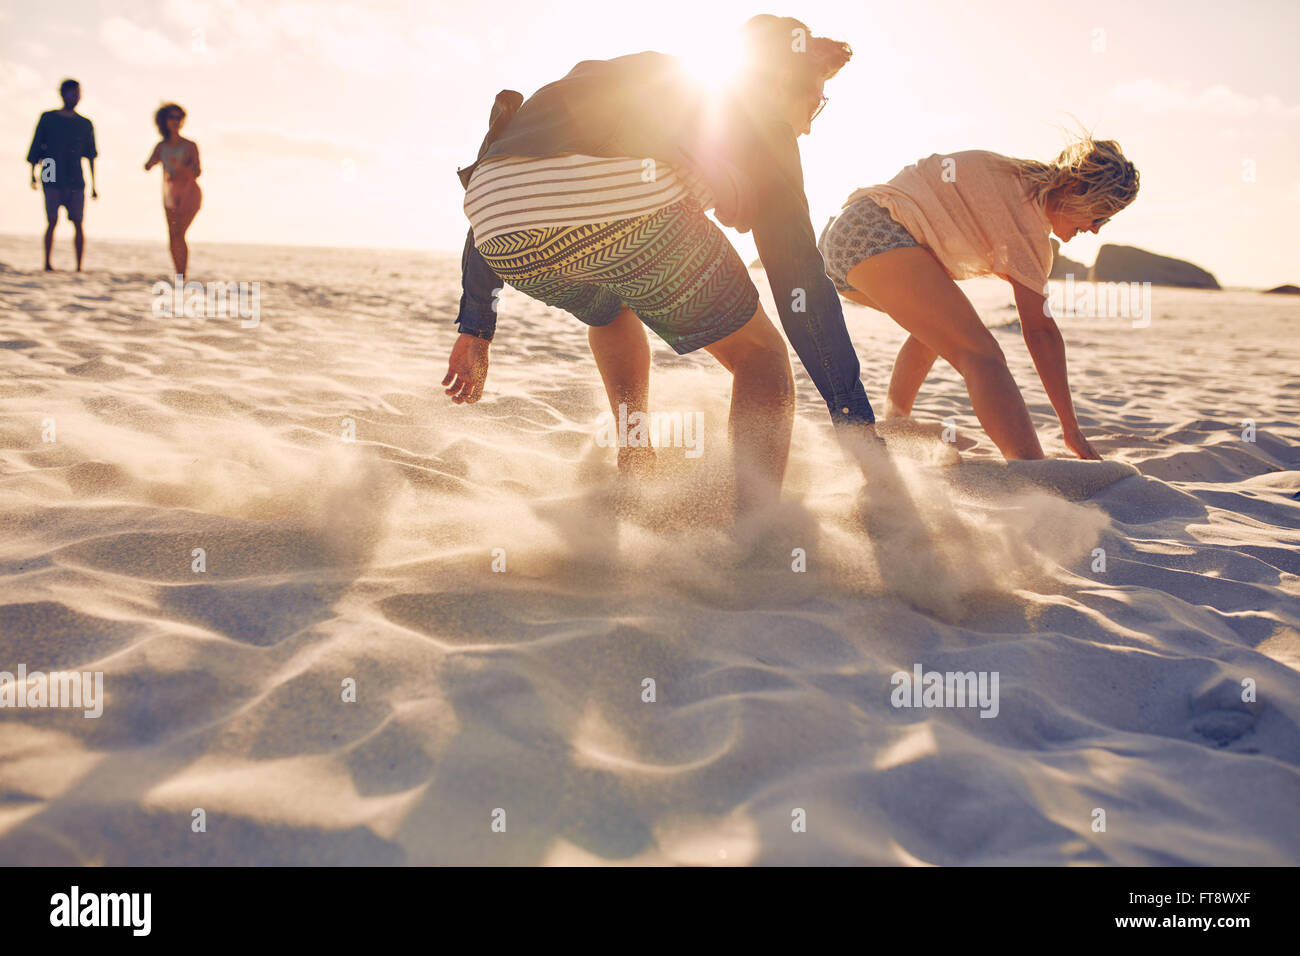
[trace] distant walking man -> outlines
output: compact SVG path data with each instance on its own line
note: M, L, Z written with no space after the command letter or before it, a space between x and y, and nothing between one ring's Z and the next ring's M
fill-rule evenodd
M31 189L37 189L37 167L40 166L40 180L43 187L48 226L44 236L45 271L53 271L50 260L59 207L67 209L67 218L74 225L77 271L81 270L84 247L84 235L82 227L85 183L81 163L83 157L89 160L92 199L96 199L94 160L97 155L93 125L89 119L77 113L75 109L80 99L80 87L77 81L68 78L59 86L64 105L62 109L47 111L40 116L27 158L31 168Z

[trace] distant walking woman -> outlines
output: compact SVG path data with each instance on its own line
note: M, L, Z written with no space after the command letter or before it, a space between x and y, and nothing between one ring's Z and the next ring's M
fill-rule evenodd
M196 178L201 174L198 146L192 141L181 137L179 131L185 120L185 111L177 104L164 104L155 115L155 121L162 139L155 147L144 168L148 171L161 162L163 169L163 204L169 231L170 248L176 274L183 277L187 272L188 256L185 234L200 208L202 195Z

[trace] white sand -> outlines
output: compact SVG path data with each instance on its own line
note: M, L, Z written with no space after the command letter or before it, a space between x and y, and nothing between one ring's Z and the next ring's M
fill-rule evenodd
M101 244L92 235L87 275L40 274L37 240L0 240L0 669L103 671L106 700L102 718L56 709L0 709L0 863L557 863L1300 864L1300 366L1293 348L1300 304L1281 296L1156 290L1151 328L1100 318L1063 320L1080 416L1109 470L1054 463L1026 477L999 465L951 368L937 367L917 406L926 421L956 416L963 464L943 468L944 444L920 438L867 488L834 447L824 412L797 364L801 401L783 511L747 551L725 532L727 376L704 355L681 357L656 346L653 394L659 409L705 413L703 455L672 454L662 483L628 489L594 436L603 398L581 325L508 292L484 402L453 408L439 391L458 293L456 257L223 247L194 250L200 279L262 281L261 323L152 317L149 285L168 271L163 244ZM891 673L924 670L998 672L999 712L891 707ZM967 288L1004 345L1050 452L1065 453L999 283L975 282ZM883 316L848 306L869 392L878 406L902 332ZM791 572L792 549L806 549L807 572ZM357 681L357 703L340 700L345 678ZM794 808L806 810L807 832L791 832ZM506 573L492 572L492 549L505 549ZM642 703L643 678L655 680L657 702ZM194 808L206 811L207 832L191 832ZM206 550L206 572L191 571L194 548ZM1241 420L1255 420L1256 442L1241 440ZM1245 678L1256 683L1257 701L1241 702Z

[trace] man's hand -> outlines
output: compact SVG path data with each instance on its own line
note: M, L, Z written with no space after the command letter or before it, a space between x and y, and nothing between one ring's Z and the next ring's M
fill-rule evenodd
M1065 431L1064 438L1066 446L1081 459L1090 460L1101 460L1101 456L1091 445L1083 435L1081 430L1077 428Z
M462 332L458 337L449 359L449 370L442 382L446 393L455 404L475 403L480 399L487 374L489 362L489 341Z

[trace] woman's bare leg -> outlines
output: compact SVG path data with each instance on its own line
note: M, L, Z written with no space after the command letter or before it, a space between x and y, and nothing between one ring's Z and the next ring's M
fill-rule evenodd
M626 405L629 417L635 410L648 415L650 348L644 325L630 309L625 307L608 325L588 328L589 344L602 378L612 413L618 420L620 403ZM641 448L621 447L618 453L619 470L634 471L650 465L655 457L652 447Z
M861 290L923 344L939 354L963 375L975 414L988 435L1007 459L1039 459L1044 457L1025 403L1007 366L1002 351L969 302L929 250L919 246L889 250L862 261L846 274L849 284Z
M188 250L184 238L184 233L169 221L169 240L170 252L174 267L175 274L184 277L187 268Z
M921 386L938 356L937 352L927 346L913 335L909 335L901 348L894 365L887 397L885 418L905 418L910 416L913 404Z
M781 485L788 459L794 412L794 386L786 343L760 305L749 321L740 329L706 348L734 376L729 422L736 476L737 509L742 514L779 502Z
M170 249L176 274L183 276L186 274L188 262L188 249L185 236L199 209L200 201L196 193L190 192L182 197L176 207L164 207L168 224Z

